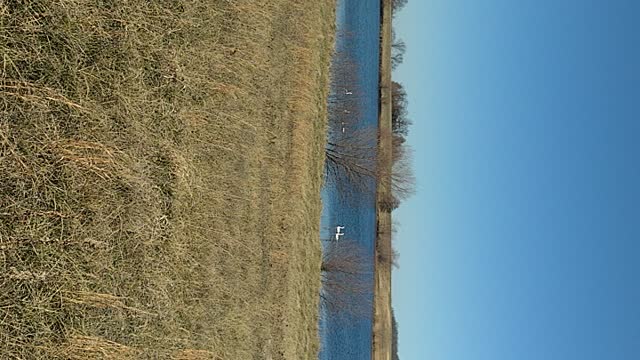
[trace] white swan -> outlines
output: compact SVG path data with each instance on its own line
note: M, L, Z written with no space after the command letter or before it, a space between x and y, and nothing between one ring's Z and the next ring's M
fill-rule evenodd
M344 236L345 234L340 231L345 229L345 227L343 226L337 226L336 229L335 240L338 241L339 241L340 236Z

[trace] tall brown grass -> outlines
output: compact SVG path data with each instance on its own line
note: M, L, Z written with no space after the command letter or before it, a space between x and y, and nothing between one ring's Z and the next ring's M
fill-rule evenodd
M329 61L333 44L334 5L332 1L268 0L179 0L141 1L40 0L0 2L0 297L0 359L182 359L317 358L317 324L320 277L319 220Z

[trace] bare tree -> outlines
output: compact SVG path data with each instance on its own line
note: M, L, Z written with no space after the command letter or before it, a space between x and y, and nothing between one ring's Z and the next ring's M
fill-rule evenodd
M378 246L377 256L378 260L381 264L388 265L398 268L399 266L399 254L396 249L392 246Z
M375 183L377 176L377 156L378 136L377 128L373 127L351 130L347 132L338 134L329 138L325 151L326 155L325 170L328 180L333 182L336 187L345 194L357 191L364 193L373 193L375 190Z
M391 168L391 186L393 197L399 201L406 200L415 193L416 181L412 162L413 154L412 150L402 137L396 136L395 135L392 147L392 160L393 162Z
M401 202L390 193L388 193L383 198L379 200L379 205L382 210L387 212L391 212L399 207L400 203Z
M379 223L377 228L376 249L377 261L381 264L387 266L399 267L399 254L393 244L399 224L395 220L391 223Z
M391 157L379 156L378 141L379 135L376 127L370 127L356 130L330 137L325 150L326 155L325 170L328 181L333 183L341 194L348 199L353 192L375 194L376 184L381 184L391 189L390 196L387 200L387 207L391 210L397 208L400 202L410 197L415 191L415 178L412 166L412 151L402 136L395 134L381 134L380 136L391 136L391 149L380 149L381 152L392 151Z
M373 278L372 265L367 259L365 249L352 240L345 240L331 243L325 247L321 266L322 286L320 297L322 308L336 318L349 319L354 317L363 318L370 317L373 292Z
M407 94L402 84L394 81L391 86L392 96L392 129L393 133L406 137L408 134L409 128L412 123L408 116L408 101Z
M380 135L390 137L391 147L390 151L392 152L391 156L380 156L378 162L378 180L382 185L391 189L391 198L385 199L391 206L394 210L400 202L407 199L415 193L415 177L412 166L412 150L401 135L389 133L385 133ZM383 151L388 149L381 149Z
M398 65L402 63L404 60L404 55L406 52L406 43L402 40L394 40L392 44L392 53L391 57L392 69L396 69Z

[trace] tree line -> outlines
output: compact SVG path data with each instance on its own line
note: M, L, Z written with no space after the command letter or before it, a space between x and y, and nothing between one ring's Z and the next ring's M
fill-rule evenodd
M392 80L392 131L394 135L394 150L394 166L402 169L396 169L396 172L405 173L404 181L414 183L413 172L405 168L410 166L410 157L411 149L406 146L406 141L412 121L410 120L408 110L408 101L407 94L402 84ZM407 47L405 42L397 37L394 29L392 29L392 69L395 70L403 63ZM392 307L392 337L391 352L393 360L399 360L398 345L398 324L396 318L394 309ZM398 11L408 4L408 0L392 0L393 19ZM396 208L399 201L405 194L395 194L390 208ZM397 267L397 255L391 246L395 262ZM394 226L391 231L395 230Z

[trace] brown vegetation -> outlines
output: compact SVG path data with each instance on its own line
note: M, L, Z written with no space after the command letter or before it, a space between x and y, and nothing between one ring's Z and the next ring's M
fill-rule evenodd
M374 278L374 316L372 346L372 360L387 360L398 359L398 329L391 305L391 274L393 266L397 266L398 255L393 248L392 239L393 228L390 212L415 191L415 180L411 166L411 151L405 142L411 122L407 117L407 97L402 85L392 81L391 74L392 68L402 62L406 47L403 42L394 40L392 25L392 19L395 12L407 4L407 0L382 0L380 88L381 108L379 122L380 139L379 158L379 166L383 174L377 188L377 208L376 212L378 233L376 241L376 258Z
M0 49L3 63L0 79L0 359L244 359L263 358L316 359L318 350L317 325L321 254L318 241L329 56L332 51L333 1L252 0L70 1L0 1Z
M415 176L413 171L412 150L401 137L393 136L392 145L391 185L391 192L394 198L399 201L403 201L407 199L415 193L415 184L416 186Z
M406 43L402 40L397 39L399 40L394 40L393 44L392 45L392 54L391 61L392 65L391 65L394 70L404 61L404 56L406 52Z
M399 254L396 249L391 246L380 246L377 255L377 261L382 264L390 265L396 268L399 267Z
M380 222L377 227L376 256L377 265L378 264L383 267L391 266L396 268L399 267L399 254L393 245L393 240L397 230L397 225L396 220L392 222Z
M395 210L403 201L407 199L415 193L415 177L413 172L412 151L402 136L394 134L390 131L380 133L380 143L387 145L385 147L381 147L379 151L380 155L378 161L379 186L381 185L390 190L378 199L378 205L384 210L389 212Z
M330 242L323 251L323 259L321 268L322 274L321 306L336 319L342 319L349 320L355 317L360 318L367 318L371 316L371 298L373 290L372 277L372 269L365 251L362 247L352 240L342 240L338 242Z
M391 264L378 261L378 253L382 246L391 246L391 235L389 231L388 235L378 235L376 241L375 255L376 260L374 275L374 311L372 345L372 360L391 360L392 354L392 327L391 304ZM391 25L392 5L391 0L383 0L382 5L380 87L380 114L378 127L381 134L379 144L379 161L386 166L386 172L390 177L392 160L392 127L391 116L392 112L391 101L391 53L392 33ZM378 205L376 211L377 225L378 229L384 229L391 224L391 212L384 209L381 205L384 199L388 199L391 193L390 179L384 179L377 184L376 201Z
M408 116L408 101L407 94L403 87L400 83L393 81L391 87L392 113L392 130L394 134L404 137L408 135L410 127L412 123Z
M375 191L375 182L377 175L377 129L373 128L363 128L354 130L329 138L325 151L326 155L325 167L328 180L334 183L340 193L348 195L356 191L358 192L371 193Z

